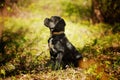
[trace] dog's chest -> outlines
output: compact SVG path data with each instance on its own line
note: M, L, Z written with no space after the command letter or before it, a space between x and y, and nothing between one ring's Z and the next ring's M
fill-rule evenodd
M48 41L48 43L49 49L53 51L53 52L57 52L55 48L55 45L56 41L52 38L51 37Z

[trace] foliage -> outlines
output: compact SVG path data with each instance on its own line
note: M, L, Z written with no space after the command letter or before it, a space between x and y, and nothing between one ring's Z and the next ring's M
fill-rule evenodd
M28 21L25 18L24 20L20 18L6 18L4 22L5 29L2 36L1 41L0 48L1 46L0 53L1 53L0 60L1 72L0 74L7 75L12 73L14 74L25 73L30 72L34 72L36 66L40 66L42 65L40 60L44 60L43 58L39 57L43 52L47 52L45 51L43 51L42 48L39 48L41 44L42 44L43 47L45 42L43 42L45 37L43 39L42 30L43 28L39 29L41 30L35 30L37 29L35 28L40 26L35 26L38 19L32 19ZM35 32L37 33L32 35L31 34ZM9 63L12 67L10 69ZM41 69L37 67L36 69ZM25 23L26 24L21 24L21 23ZM40 34L41 34L41 36L37 35ZM36 45L39 45L37 48ZM28 27L30 26L32 26L33 27ZM30 23L33 22L32 24ZM38 24L40 24L39 22ZM25 27L26 25L27 27ZM41 42L42 40L42 43Z
M120 5L119 7L120 1L116 0L92 0L93 5L92 6L93 9L92 12L93 17L92 15L93 19L92 17L93 21L93 22L97 22L98 19L98 22L104 22L110 24L115 24L120 22L119 17L120 19L119 13L120 15Z
M120 13L119 9L120 11L119 3L120 5L120 1L116 0L112 1L113 0L108 1L110 0L103 1L105 0L100 0L101 7L100 5L104 18L105 16L105 22L113 23L116 22L120 22L119 17L120 19L119 15ZM113 20L114 20L114 21L113 22Z
M91 4L90 0L78 0L74 1L66 0L68 1L63 1L62 3L63 7L63 11L64 11L63 15L70 17L71 20L76 21L80 20L81 19L86 19L86 21L89 17L90 19L91 13L91 7L90 9Z

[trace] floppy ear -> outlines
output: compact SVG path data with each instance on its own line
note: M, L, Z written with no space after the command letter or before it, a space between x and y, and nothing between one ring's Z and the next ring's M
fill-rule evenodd
M64 26L64 28L66 24L64 20L62 19L55 25L59 27L60 27Z

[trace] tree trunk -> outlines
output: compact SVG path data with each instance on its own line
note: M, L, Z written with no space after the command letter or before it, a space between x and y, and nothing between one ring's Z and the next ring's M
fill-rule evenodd
M92 22L94 23L98 23L102 22L110 24L119 23L120 23L120 8L119 3L120 5L120 0L92 0Z
M92 22L93 24L101 22L104 22L104 19L100 9L100 5L98 1L99 0L92 0Z

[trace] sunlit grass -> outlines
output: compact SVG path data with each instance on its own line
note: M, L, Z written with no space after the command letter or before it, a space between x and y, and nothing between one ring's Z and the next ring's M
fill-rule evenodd
M81 48L86 44L90 43L93 37L91 32L90 31L88 26L84 25L82 25L70 22L67 22L66 29L65 34L66 32L66 34L69 39L76 47Z

